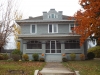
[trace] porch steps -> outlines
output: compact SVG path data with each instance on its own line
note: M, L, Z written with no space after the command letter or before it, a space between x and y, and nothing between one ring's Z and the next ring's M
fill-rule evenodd
M41 72L40 70L40 74L45 75L77 75L75 73L68 70L66 70L62 68L63 69L59 68L61 69L56 68L55 70L55 68L53 69L48 68L50 69L46 68L44 68Z

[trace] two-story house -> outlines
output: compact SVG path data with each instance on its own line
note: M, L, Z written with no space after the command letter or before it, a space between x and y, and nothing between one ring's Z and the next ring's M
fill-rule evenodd
M66 54L66 56L65 57L70 60L70 53L75 53L76 55L76 59L79 60L79 54L84 53L82 54L86 53L86 51L87 43L86 43L82 46L80 48L80 39L79 41L80 35L74 34L73 36L72 31L72 29L75 25L75 19L73 18L69 19L70 16L65 16L62 11L58 11L58 12L54 9L50 9L50 11L48 12L43 12L43 16L33 17L29 17L29 19L19 20L15 21L21 26L21 34L18 35L18 36L20 40L21 45L20 49L23 53L24 55L25 53L29 55L29 59L32 59L32 54L34 53L38 53L40 56L41 58L41 54L42 54L46 55L44 57L47 63L48 62L61 62L62 60L62 56L63 58L62 54Z

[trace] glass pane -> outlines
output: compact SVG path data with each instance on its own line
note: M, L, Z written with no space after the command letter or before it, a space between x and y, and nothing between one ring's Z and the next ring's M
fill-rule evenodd
M52 25L49 25L49 32L52 32Z
M32 25L32 33L35 33L35 25Z
M67 43L65 43L65 49L69 49L69 44Z
M51 50L51 53L55 53L55 50Z
M49 42L47 43L46 44L46 49L50 49L50 42Z
M58 41L56 45L57 47L55 48L60 49L61 49L61 45Z
M54 25L54 32L57 32L57 25Z
M55 41L51 41L51 49L55 49Z
M57 53L61 53L61 50L57 50Z
M50 50L46 50L46 53L50 53Z
M51 14L52 18L54 18L54 14Z

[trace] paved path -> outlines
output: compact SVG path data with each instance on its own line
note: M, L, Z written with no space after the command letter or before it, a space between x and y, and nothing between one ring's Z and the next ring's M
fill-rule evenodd
M47 63L45 66L40 72L42 75L75 75L74 72L72 72L62 65L62 63L54 62L50 62L52 63Z

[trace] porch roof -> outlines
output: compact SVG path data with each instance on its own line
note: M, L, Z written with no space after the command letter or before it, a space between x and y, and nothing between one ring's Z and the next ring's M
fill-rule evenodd
M16 21L18 24L23 23L64 23L75 22L75 20L16 20Z
M19 34L18 37L21 38L31 38L31 37L36 38L39 37L37 38L41 37L44 38L48 37L46 38L51 37L74 37L75 36L80 37L80 35L70 33L68 34Z

